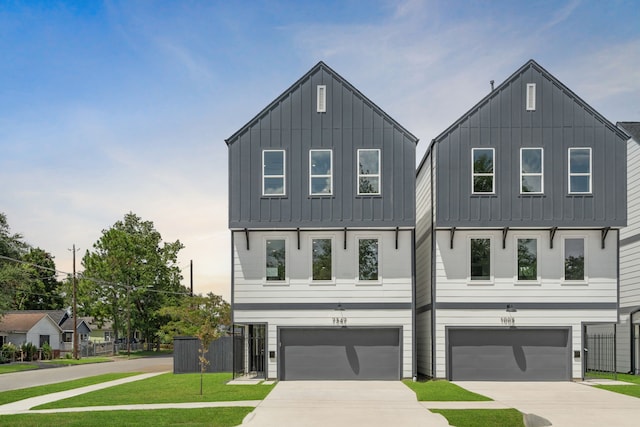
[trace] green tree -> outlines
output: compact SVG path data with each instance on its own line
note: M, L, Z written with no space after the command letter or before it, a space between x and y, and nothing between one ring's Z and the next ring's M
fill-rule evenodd
M112 320L116 339L131 325L131 331L138 330L142 331L144 339L151 345L163 323L167 320L159 312L162 306L172 304L188 292L180 283L182 277L177 262L177 254L183 247L179 240L172 242L163 242L161 235L155 228L153 222L144 220L130 212L108 229L103 231L102 235L94 245L92 251L86 251L82 261L84 272L81 276L78 292L79 312L96 317L97 321Z
M20 265L24 272L23 277L23 281L16 289L14 300L14 308L18 310L58 310L63 308L64 304L64 300L60 288L61 284L56 278L56 269L53 256L42 249L38 248L33 248L23 255L22 260L26 262Z
M27 279L25 270L14 260L21 260L23 256L29 248L28 244L24 242L22 234L12 234L5 214L0 211L0 312L14 307L16 292L24 283Z
M200 394L203 394L203 376L207 369L209 362L206 356L210 343L222 336L229 327L231 322L231 313L230 306L221 296L209 293L204 297L199 295L189 298L184 298L176 305L166 307L160 311L172 319L162 327L162 331L165 335L173 337L178 336L197 336L200 342L199 359L201 376L200 387Z

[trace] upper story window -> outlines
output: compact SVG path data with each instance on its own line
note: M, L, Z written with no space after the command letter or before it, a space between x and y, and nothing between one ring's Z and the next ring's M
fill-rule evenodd
M311 238L312 248L312 281L331 281L333 278L332 263L332 238Z
M470 238L470 281L489 281L492 279L491 270L491 238Z
M265 275L266 281L284 281L286 277L286 243L285 239L267 239L265 247L266 260L265 265L266 270Z
M332 195L332 150L310 150L309 170L310 176L310 186L309 191L310 195Z
M318 85L317 88L317 112L326 112L326 85Z
M381 194L381 160L380 158L381 154L379 149L359 149L357 153L358 161L358 195L377 195Z
M493 148L472 148L472 186L474 194L491 193L495 193L494 160L494 156L495 152Z
M537 244L537 239L533 238L517 238L517 281L538 281L537 258L538 249Z
M262 186L262 194L265 196L280 196L286 194L285 181L285 150L264 150L262 158L263 167Z
M569 148L569 174L568 178L569 182L569 194L588 194L592 192L592 171L591 148Z
M529 111L535 111L536 109L536 84L534 83L528 83L526 87L526 110Z
M358 238L358 249L359 253L358 257L358 281L370 281L374 282L379 280L379 246L378 239L372 238Z
M520 170L521 184L520 193L530 193L539 194L543 193L543 148L521 148Z
M586 280L585 269L585 260L586 256L585 251L585 238L580 237L573 238L565 238L563 241L564 275L564 281L578 281L582 282Z

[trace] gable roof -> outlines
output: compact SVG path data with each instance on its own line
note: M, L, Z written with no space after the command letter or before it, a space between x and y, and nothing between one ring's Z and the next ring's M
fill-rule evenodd
M635 141L640 142L640 122L618 122L617 125L625 131L627 132L629 136L635 140Z
M40 313L31 312L19 313L13 312L11 313L5 313L0 319L0 331L11 333L26 333L30 330L40 321L44 318L48 318L52 323L57 324L48 314L40 312Z
M457 120L432 140L417 169L417 173L421 170L427 157L436 141L444 137L458 126L472 114L474 113L496 96L506 87L520 77L527 69L532 68L549 80L575 102L585 109L589 113L624 140L628 139L624 132L607 119L583 100L571 90L534 60L532 58L510 76L465 113Z
M74 318L70 317L69 316L60 326L60 327L63 331L68 332L73 331L73 322ZM77 317L76 329L79 330L81 329L83 324L86 331L90 331L91 329L88 324L83 318L79 317L78 319Z
M304 82L317 72L323 70L342 83L347 89L351 91L366 104L391 123L398 129L417 144L419 139L392 118L379 107L345 79L321 60L305 74L262 110L254 117L231 136L224 141L228 145L232 144L242 133L255 124L268 112L284 100Z
M69 313L65 310L10 310L4 313L9 314L46 314L59 326L69 317Z

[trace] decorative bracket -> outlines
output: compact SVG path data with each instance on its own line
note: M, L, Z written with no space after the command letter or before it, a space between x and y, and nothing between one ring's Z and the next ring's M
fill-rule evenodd
M559 227L552 227L550 230L550 249L553 249L553 241L558 228Z
M347 248L347 227L345 227L344 230L344 250L348 249Z
M399 231L399 227L396 227L395 232L395 248L397 251L398 247L398 239Z
M454 237L456 229L456 227L452 227L450 230L450 249L453 249L454 246L453 245Z
M509 228L510 227L505 227L503 228L502 237L502 248L505 249L506 247L506 240Z
M605 249L605 242L607 235L610 230L610 227L606 227L601 230L601 238L602 236L601 247L603 249Z
M249 232L248 228L245 228L244 231L245 231L246 243L246 248L248 252L250 250L249 237Z
M297 233L297 249L300 250L301 244L300 232L300 228L298 228L296 229Z

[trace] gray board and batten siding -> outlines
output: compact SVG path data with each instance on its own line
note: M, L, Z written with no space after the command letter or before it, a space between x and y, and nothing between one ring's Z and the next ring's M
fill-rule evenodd
M354 87L321 61L231 137L226 140L229 152L229 226L232 230L245 229L336 227L415 227L415 150L418 139L400 125ZM333 194L329 196L309 196L309 149L333 149ZM357 149L381 149L381 195L357 195ZM285 180L286 194L282 196L262 196L262 151L268 149L285 149ZM326 112L317 112L317 85L326 85Z
M436 227L618 227L626 225L626 135L534 61L530 60L433 141L424 159L433 152L436 160ZM592 194L568 194L568 147L589 147L592 151ZM522 147L543 148L544 194L520 194L520 151ZM495 148L495 194L472 194L471 161L471 148ZM529 83L535 83L536 110L528 111L525 107L526 90ZM419 168L428 167L423 160Z

